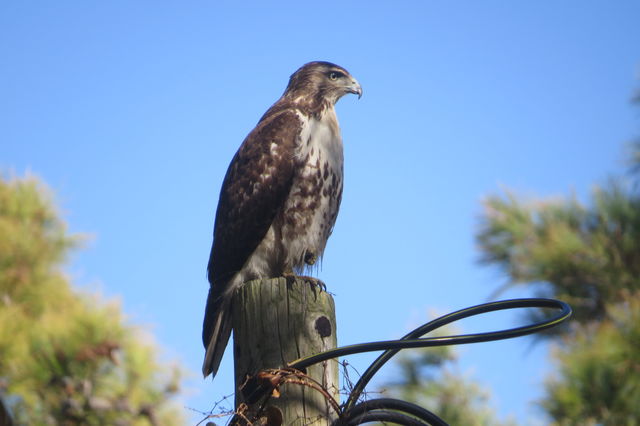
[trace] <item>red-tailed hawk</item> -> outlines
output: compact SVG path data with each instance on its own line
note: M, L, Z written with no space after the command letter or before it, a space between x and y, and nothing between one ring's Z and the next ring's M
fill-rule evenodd
M335 223L341 199L343 183L343 147L334 105L346 93L362 94L361 86L344 68L328 62L312 62L303 66L293 74L283 95L263 116L246 138L231 161L222 185L215 220L212 248L208 265L208 278L210 285L203 326L203 341L206 351L203 367L204 376L216 374L232 329L230 307L233 294L242 283L254 279L287 276L302 272L322 256L328 238Z

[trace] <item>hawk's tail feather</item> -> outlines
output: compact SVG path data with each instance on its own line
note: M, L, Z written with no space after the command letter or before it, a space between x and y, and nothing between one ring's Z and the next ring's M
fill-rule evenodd
M206 349L206 353L202 368L203 376L207 377L210 373L214 378L217 372L230 336L232 328L231 297L215 297L210 290L208 298L203 328L203 342Z

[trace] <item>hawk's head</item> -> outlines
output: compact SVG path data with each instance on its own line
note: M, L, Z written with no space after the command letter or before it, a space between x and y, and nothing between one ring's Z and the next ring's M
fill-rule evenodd
M357 94L360 98L362 94L362 88L355 78L351 76L347 70L337 65L327 62L318 61L308 63L299 68L290 78L287 88L284 95L297 102L309 102L316 105L328 102L334 104L344 95L348 93Z

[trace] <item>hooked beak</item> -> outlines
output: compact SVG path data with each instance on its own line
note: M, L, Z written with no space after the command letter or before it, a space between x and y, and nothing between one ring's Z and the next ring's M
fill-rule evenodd
M363 91L361 86L357 81L356 79L352 78L352 81L350 86L348 86L347 91L350 93L357 94L359 99L361 98Z

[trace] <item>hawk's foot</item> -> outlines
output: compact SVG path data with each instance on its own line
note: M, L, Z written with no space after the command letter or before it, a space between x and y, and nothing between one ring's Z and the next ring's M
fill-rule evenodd
M313 277L300 275L296 275L291 272L285 272L283 275L286 280L288 285L292 285L296 280L301 280L311 286L313 290L320 289L320 291L326 292L326 284L319 279Z

